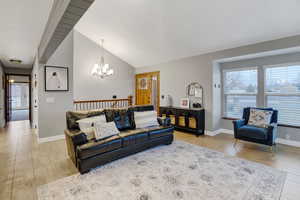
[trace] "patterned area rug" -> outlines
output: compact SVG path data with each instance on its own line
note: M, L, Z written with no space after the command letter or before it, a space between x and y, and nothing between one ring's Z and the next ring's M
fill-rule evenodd
M206 200L278 200L286 177L285 173L267 166L234 157L226 156L225 154L183 142L176 141L171 145L157 147L125 158L111 163L93 170L89 173L84 175L73 175L39 187L38 192L39 200L149 200L174 200L178 199L187 200L201 199Z

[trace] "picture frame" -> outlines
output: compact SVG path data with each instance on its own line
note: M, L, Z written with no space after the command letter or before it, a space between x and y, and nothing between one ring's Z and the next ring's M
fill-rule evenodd
M69 80L68 67L52 66L45 66L44 72L45 84L45 91L48 92L69 91Z
M181 98L180 103L180 107L183 108L189 108L189 102L190 104L189 99L190 98Z

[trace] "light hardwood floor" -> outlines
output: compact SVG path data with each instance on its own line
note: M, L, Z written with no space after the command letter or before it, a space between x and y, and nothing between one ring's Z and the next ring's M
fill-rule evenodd
M13 199L30 200L37 200L36 190L38 186L44 184L78 173L72 162L68 158L66 151L65 141L61 140L42 144L38 144L34 131L30 127L28 121L18 121L9 123L8 127L0 130L0 200L9 200ZM287 178L282 194L281 200L300 200L300 195L299 191L300 185L300 149L283 145L278 145L276 153L272 154L267 147L244 142L239 142L234 148L234 140L232 135L224 134L220 134L214 137L206 136L196 137L190 134L180 132L176 132L174 137L178 140L182 140L197 145L223 152L226 154L265 164L278 169L289 172Z

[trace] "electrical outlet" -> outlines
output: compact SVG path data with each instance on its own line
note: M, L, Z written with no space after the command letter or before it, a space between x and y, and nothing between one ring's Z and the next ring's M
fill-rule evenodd
M288 134L285 136L288 141L290 139L290 135Z

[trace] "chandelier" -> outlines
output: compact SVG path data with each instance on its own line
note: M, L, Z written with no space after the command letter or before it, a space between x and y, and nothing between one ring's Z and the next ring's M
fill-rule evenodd
M105 64L104 59L104 49L103 45L104 43L104 39L101 39L101 48L102 54L100 59L100 63L96 63L94 66L93 70L92 71L92 75L98 78L100 78L102 79L109 76L113 75L114 71L112 68L110 68L109 64Z

